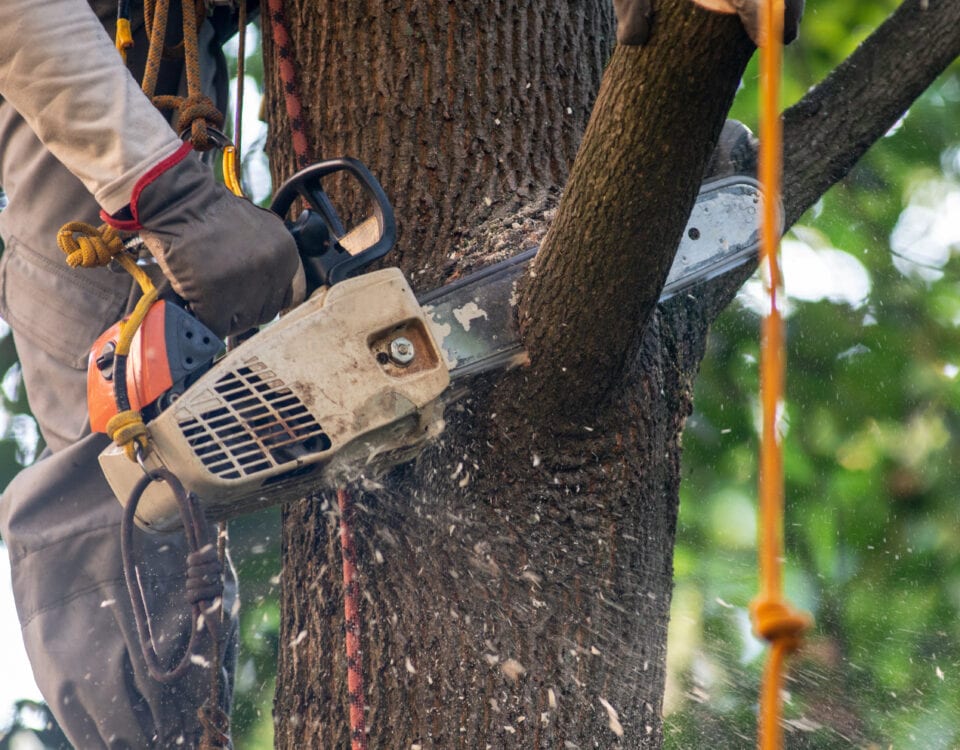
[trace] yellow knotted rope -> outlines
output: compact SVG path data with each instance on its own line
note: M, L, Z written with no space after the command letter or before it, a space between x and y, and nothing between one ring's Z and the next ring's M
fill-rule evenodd
M188 89L188 95L184 97L172 95L154 95L161 61L166 50L164 46L169 8L169 0L159 0L159 3L147 2L144 7L144 20L149 42L148 54L142 84L143 91L160 111L173 109L176 113L176 126L182 134L189 131L192 144L197 151L209 150L220 144L223 135L219 132L224 122L224 116L200 88L199 58L197 28L206 6L197 3L196 14L186 13L184 17L184 39L177 50L185 59ZM239 131L242 107L244 55L245 51L246 4L240 3L240 56L238 64L238 85L235 127L237 146L229 145L223 148L222 165L225 185L238 197L244 197L238 171ZM125 64L127 57L126 51L134 45L129 18L120 16L117 23L115 44Z
M779 109L784 10L784 0L764 0L761 5L761 113L759 174L764 193L761 233L761 265L770 305L762 321L761 360L761 388L762 422L759 489L760 501L759 555L761 592L751 605L755 633L772 644L763 679L757 744L763 750L779 750L782 746L781 714L782 708L780 696L787 656L800 647L804 633L811 625L812 617L791 607L784 599L782 588L784 492L782 447L779 429L784 400L785 361L784 328L779 299L784 291L778 256L780 225L778 210L780 205L782 157L782 126Z
M115 352L116 358L122 358L119 366L125 366L125 359L129 354L134 336L158 296L158 291L148 276L125 251L124 244L117 230L106 224L96 227L83 222L72 222L63 226L57 236L58 245L65 254L67 262L72 268L92 268L104 266L115 260L129 273L140 286L142 295L130 316L120 323L119 334ZM148 448L146 429L139 411L128 409L122 410L109 421L106 427L107 433L116 444L123 448L129 459L134 460Z
M58 233L57 239L58 245L65 254L67 263L73 268L92 268L106 265L124 251L123 241L117 230L106 224L96 227L84 222L75 221L63 225Z

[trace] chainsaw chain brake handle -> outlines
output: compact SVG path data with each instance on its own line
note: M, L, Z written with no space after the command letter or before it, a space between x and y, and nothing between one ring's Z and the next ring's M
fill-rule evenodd
M325 285L329 286L355 275L388 252L396 241L396 224L393 209L380 183L360 161L348 156L316 163L299 171L282 184L275 194L270 208L283 219L297 197L303 198L309 207L295 220L286 222L298 246L307 280L308 292ZM372 208L372 213L347 230L322 184L323 179L339 173L355 179Z

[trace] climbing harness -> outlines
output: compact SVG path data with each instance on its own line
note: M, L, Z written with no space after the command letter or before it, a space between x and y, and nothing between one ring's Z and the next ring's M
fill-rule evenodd
M183 139L188 137L194 149L201 152L220 147L222 154L222 167L224 183L236 196L244 196L239 177L239 145L244 76L245 37L247 15L245 3L239 3L238 28L239 32L238 87L235 120L236 145L221 132L224 118L211 99L203 93L200 73L198 27L207 5L202 0L196 4L196 13L183 12L183 41L173 49L167 48L165 42L170 0L156 0L144 2L144 23L149 42L148 52L141 88L159 110L174 110L177 114L175 123ZM155 92L162 58L183 56L186 71L187 93L185 97L166 95L157 96ZM115 45L126 64L128 50L133 47L130 16L130 0L118 0L118 9Z
M144 19L147 32L150 41L142 86L143 91L159 110L175 110L177 127L182 131L190 130L190 141L195 149L202 152L213 148L215 144L208 132L208 127L219 128L223 126L224 118L211 99L203 93L199 59L198 16L202 18L205 11L205 2L198 2L193 13L186 2L182 11L183 45L183 54L187 83L187 93L185 97L155 94L161 60L164 53L167 22L170 0L156 0L156 4L149 2L144 3Z
M762 416L759 487L760 523L758 547L761 591L750 607L756 633L770 643L770 653L764 672L761 694L757 745L762 750L779 750L782 746L781 713L782 709L781 694L786 657L800 647L803 635L813 622L810 616L791 607L784 599L782 587L784 489L782 447L780 430L784 404L785 351L782 311L783 279L778 257L780 223L778 213L781 191L782 129L779 108L784 9L784 0L765 0L761 5L762 42L760 50L761 91L760 148L759 164L760 182L766 197L763 203L761 231L761 271L769 302L762 321L760 377Z
M126 504L121 524L121 554L125 581L137 627L141 650L150 675L159 682L170 682L180 678L198 657L200 632L206 629L212 640L210 699L197 711L202 730L200 750L219 750L229 748L229 716L220 708L221 678L220 632L223 616L222 607L224 548L211 542L209 529L195 496L187 492L171 472L162 469L146 473L135 485ZM163 667L152 636L144 592L135 560L133 538L134 517L141 498L152 482L166 482L177 500L190 551L187 558L186 575L187 599L193 614L188 645L176 665L170 669ZM140 284L141 296L130 316L121 322L113 359L113 379L117 413L107 422L106 431L113 441L123 448L128 458L143 465L143 457L148 449L147 431L140 411L131 407L127 381L127 361L134 336L157 300L158 292L146 272L138 266L115 229L105 224L97 227L81 222L71 222L60 229L57 239L69 265L75 268L92 268L117 262Z
M185 491L176 476L164 469L148 472L144 469L144 476L136 483L125 506L121 527L121 548L124 576L138 631L141 650L150 675L159 682L171 682L183 676L194 663L204 661L199 655L201 632L206 631L210 637L210 696L197 712L201 729L200 750L225 750L230 747L230 717L220 708L223 703L221 637L223 623L223 572L226 556L226 527L222 523L215 543L211 538L210 530L195 496ZM166 483L176 499L190 551L186 563L186 590L193 617L188 644L174 667L167 669L162 665L152 635L146 601L134 555L133 530L136 509L146 489L155 482ZM222 148L224 184L237 196L244 195L237 172L237 153L233 143L219 130L225 118L202 90L197 26L205 10L204 1L183 9L183 49L168 51L164 47L170 0L147 1L144 5L144 20L149 43L142 90L160 110L174 109L177 123L196 151ZM127 361L134 337L158 298L158 290L125 245L118 231L106 224L96 227L78 221L62 226L57 239L71 267L91 268L116 262L126 270L140 286L141 296L132 313L121 322L112 362L113 387L117 413L106 423L106 432L131 460L141 464L149 448L147 431L140 410L132 408L127 381ZM184 97L154 95L162 56L177 52L183 56L186 72L188 94ZM132 44L129 0L119 0L115 46L125 63ZM246 12L240 18L241 33L245 32Z
M175 496L191 550L188 560L188 592L198 632L204 622L214 640L213 679L220 677L218 628L211 625L204 606L209 607L212 579L220 580L223 559L206 540L205 522L192 493L187 493L172 472L145 470L126 503L123 530L124 568L145 659L155 679L173 680L189 668L197 641L193 634L183 656L173 670L162 671L149 631L149 618L133 563L132 527L141 496L154 481L166 483ZM145 23L150 42L142 90L160 109L175 109L181 134L197 151L218 147L222 150L224 183L237 195L243 195L236 169L239 151L245 46L243 41L246 19L242 2L239 22L241 39L238 55L238 103L234 130L236 146L221 133L223 117L200 91L197 19L188 7L183 14L183 47L188 87L186 97L155 96L170 0L158 0L145 6ZM351 750L366 750L359 589L356 551L352 530L353 508L351 494L343 486L337 490L343 572L347 676ZM268 10L279 66L298 170L308 167L310 157L291 43L281 0L268 0ZM153 290L140 315L134 314L121 326L127 343L114 365L118 413L108 424L109 435L119 444L121 437L128 457L141 462L148 448L146 430L139 412L131 408L125 392L126 358L133 336L157 295ZM149 279L126 252L119 236L111 228L70 225L63 230L65 252L103 264L116 258L140 283L147 300ZM204 732L204 748L223 748L229 740L229 717L219 710L219 686L213 683L210 699L199 713ZM129 8L120 0L118 18L126 17L126 24L118 24L116 47L124 57L128 48ZM385 248L393 244L393 230L385 232ZM358 170L352 161L334 168ZM222 601L218 611L222 618Z

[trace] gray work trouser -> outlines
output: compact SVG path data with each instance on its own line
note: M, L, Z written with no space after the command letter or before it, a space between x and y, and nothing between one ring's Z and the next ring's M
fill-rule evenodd
M0 501L0 530L10 555L14 591L24 639L39 688L72 743L81 750L196 747L199 732L196 711L210 695L210 668L193 664L184 677L171 684L160 684L149 677L141 652L121 566L119 527L122 509L100 474L96 456L108 443L106 436L90 433L86 408L86 359L93 340L123 315L131 290L130 277L106 269L72 270L67 266L54 238L60 226L71 219L97 223L98 207L84 188L40 143L11 106L0 99L0 182L10 202L0 216L0 234L5 244L0 269L0 314L12 328L29 402L48 447L40 459L10 482ZM191 625L190 610L184 595L185 543L182 534L137 534L138 558L158 652L171 663L182 653ZM236 639L236 589L231 570L223 603L231 618L223 631L226 642L222 702L229 704ZM116 2L97 0L93 5L112 35ZM147 46L140 28L134 53L142 59Z

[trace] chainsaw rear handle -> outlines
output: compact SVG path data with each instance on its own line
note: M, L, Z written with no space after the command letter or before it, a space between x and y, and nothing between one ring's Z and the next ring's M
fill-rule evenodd
M297 197L303 198L310 207L294 221L286 223L298 246L310 290L323 285L331 285L357 274L367 266L385 255L396 241L396 223L393 209L382 187L372 173L357 159L342 157L316 163L299 171L282 184L275 194L270 210L284 218ZM356 180L373 206L373 214L347 230L322 185L323 178L343 171Z

